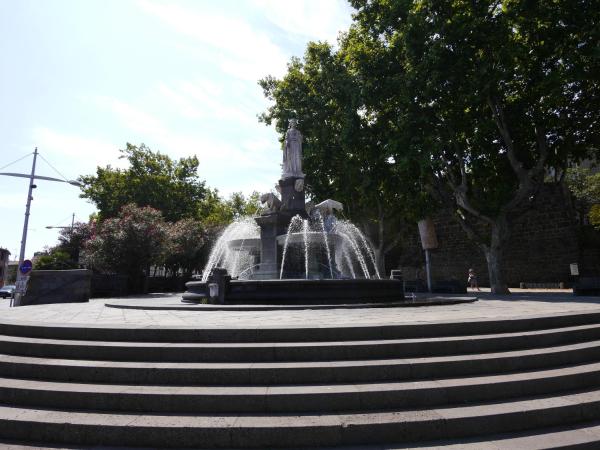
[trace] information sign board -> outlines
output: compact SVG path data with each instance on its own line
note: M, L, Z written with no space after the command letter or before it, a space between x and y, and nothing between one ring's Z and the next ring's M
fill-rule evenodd
M28 276L23 276L18 280L16 281L15 288L15 294L19 294L24 295L26 294L28 282L30 277Z

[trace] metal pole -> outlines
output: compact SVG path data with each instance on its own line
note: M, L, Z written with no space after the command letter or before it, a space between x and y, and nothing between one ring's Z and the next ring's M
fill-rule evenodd
M74 226L75 213L73 213L72 216L71 230L71 234L73 232Z
M28 195L27 199L25 217L22 237L20 250L19 261L19 265L24 261L25 255L26 243L28 227L29 218L30 214L31 200L33 199L32 194L34 184L36 163L38 152L36 147L34 152L34 156L33 161L31 174L29 178L30 182L29 183Z
M17 270L17 281L20 281L22 277L20 270L21 265L25 258L26 243L27 237L28 225L30 213L31 202L33 198L32 193L34 187L35 173L36 164L38 151L36 146L34 153L32 168L30 177L29 178L29 184L28 193L24 223L20 250L19 259ZM15 302L14 304L18 306L20 303L21 294L16 294Z
M430 256L429 249L425 249L426 263L426 268L427 282L428 290L431 294L432 290L432 282L431 275L430 260Z

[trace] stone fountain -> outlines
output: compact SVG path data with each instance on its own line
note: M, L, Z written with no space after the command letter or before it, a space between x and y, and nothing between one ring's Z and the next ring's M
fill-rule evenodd
M273 192L262 195L261 201L265 207L258 217L240 219L228 226L221 235L212 250L201 280L186 283L187 290L183 295L183 302L200 302L209 297L221 303L349 303L401 301L404 297L402 281L381 278L370 244L361 231L349 221L338 219L335 214L344 208L340 202L329 199L315 205L305 200L305 176L302 170L302 135L295 119L291 119L285 140L281 178L276 186L277 194Z

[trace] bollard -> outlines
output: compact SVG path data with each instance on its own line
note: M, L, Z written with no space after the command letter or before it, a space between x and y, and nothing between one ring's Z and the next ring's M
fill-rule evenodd
M209 295L211 303L215 303L224 304L226 295L231 277L224 268L214 267L208 279ZM213 291L215 295L213 297Z

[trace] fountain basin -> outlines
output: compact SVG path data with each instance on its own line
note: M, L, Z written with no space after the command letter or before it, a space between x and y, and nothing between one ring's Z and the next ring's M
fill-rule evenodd
M320 245L325 243L325 239L327 239L328 244L333 246L339 244L342 240L341 236L335 233L326 233L326 238L322 232L311 231L305 234L301 232L291 233L288 235L284 234L277 236L277 243L281 246L285 245L286 239L287 237L288 244L300 244L304 245L306 241L310 244L318 244Z
M338 304L361 303L398 302L404 300L403 289L403 282L399 280L383 279L323 279L319 280L305 279L270 279L268 280L231 280L226 289L225 300L226 304L256 304L276 302L280 304ZM208 287L206 282L198 281L186 282L187 291L183 295L183 302L197 303L205 300L208 296Z
M259 238L247 238L243 239L233 239L227 242L227 245L230 250L236 251L240 251L244 250L247 251L256 250L260 249L260 243L261 243Z

